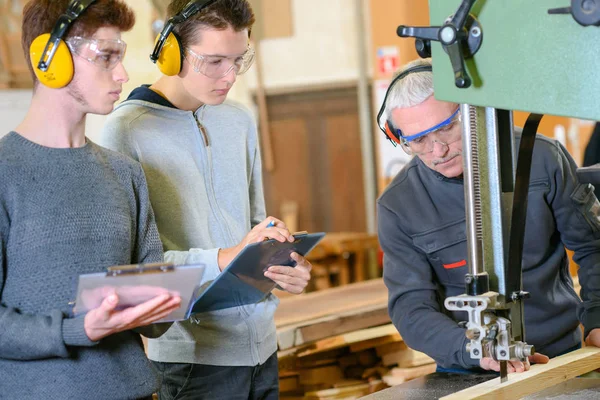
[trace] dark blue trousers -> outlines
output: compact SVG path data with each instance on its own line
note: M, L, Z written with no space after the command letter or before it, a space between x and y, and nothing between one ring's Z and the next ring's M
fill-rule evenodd
M162 374L162 384L158 394L159 400L200 400L204 399L217 400L275 400L279 398L278 389L279 389L277 355L275 352L264 364L251 367L227 366L216 366L196 364L185 364L154 362L154 364Z

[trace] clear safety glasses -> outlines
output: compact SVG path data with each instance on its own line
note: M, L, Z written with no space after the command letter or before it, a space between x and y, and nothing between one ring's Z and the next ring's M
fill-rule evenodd
M185 57L196 73L200 73L212 79L218 79L227 75L232 70L234 70L236 75L240 75L246 72L253 63L255 51L252 47L248 47L247 51L243 54L239 56L230 57L214 55L201 55L194 52L188 48L185 49Z
M89 62L94 64L105 70L112 70L124 58L127 46L125 42L119 39L94 39L75 36L67 39L66 42L71 51Z

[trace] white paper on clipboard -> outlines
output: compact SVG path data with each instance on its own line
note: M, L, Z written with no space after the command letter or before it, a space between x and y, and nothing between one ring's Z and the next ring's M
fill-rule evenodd
M79 276L77 294L73 311L76 316L98 307L102 303L103 299L114 292L119 298L117 309L122 309L140 304L159 295L167 293L181 297L181 306L166 317L156 322L169 322L187 319L191 301L200 284L205 268L203 264L176 266L169 264L158 264L143 264L109 267L106 272L100 273L84 274Z

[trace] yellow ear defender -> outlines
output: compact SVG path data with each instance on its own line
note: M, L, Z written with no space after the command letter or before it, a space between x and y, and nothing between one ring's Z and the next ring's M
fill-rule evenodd
M184 56L184 50L179 39L173 30L176 25L185 21L206 7L216 2L218 0L192 0L177 14L169 19L165 24L161 32L157 35L153 52L150 56L151 61L157 65L163 75L172 76L179 74L182 68Z
M155 62L163 75L172 76L177 75L181 71L184 57L183 50L179 39L174 32L170 32L161 47L158 58ZM160 39L160 35L157 35L155 46L157 45Z
M60 40L58 45L54 53L53 60L47 59L53 63L43 70L38 67L38 60L42 60L42 55L50 53L46 50L51 34L47 33L36 37L30 46L30 57L35 75L42 84L51 88L60 88L66 86L71 80L74 73L73 60L69 49L65 42Z
M30 60L35 74L39 81L44 85L51 88L61 88L67 85L72 80L74 73L73 59L70 51L63 39L68 29L72 24L95 0L72 0L65 13L61 15L53 28L51 33L46 33L39 36L34 39L30 46Z

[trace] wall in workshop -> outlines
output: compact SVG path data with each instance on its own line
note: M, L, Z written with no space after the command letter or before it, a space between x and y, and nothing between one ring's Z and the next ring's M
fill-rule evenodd
M264 86L267 90L272 89L282 90L310 85L329 84L356 80L358 76L358 56L355 24L354 2L349 0L292 0L293 35L289 37L263 40L260 46ZM153 47L153 36L151 30L151 22L153 18L153 8L150 0L125 0L129 5L135 7L136 23L132 31L123 34L123 39L129 44L124 64L129 74L129 82L124 85L122 99L126 98L130 91L141 84L153 82L160 75L155 65L150 62L148 57ZM6 117L3 121L0 136L17 125L26 111L31 96L29 91L2 91L2 105L9 104L10 108L0 107L0 116ZM251 108L255 107L251 95L256 86L256 65L244 75L240 76L230 93L229 98L240 102ZM89 116L87 135L93 139L101 132L104 116Z
M282 88L354 80L358 79L358 55L354 0L292 0L293 36L261 40L260 47L265 89ZM247 85L252 90L256 85L255 74L249 74Z
M369 0L370 8L371 41L370 64L373 69L373 101L374 117L380 108L389 85L397 69L418 57L414 44L414 40L399 38L395 33L398 25L423 26L429 25L429 12L427 0ZM399 147L393 147L373 121L373 130L375 137L375 146L378 192L381 193L401 168L410 161L410 157Z
M15 128L25 116L31 100L31 90L4 89L0 91L0 137L4 136L7 133Z

